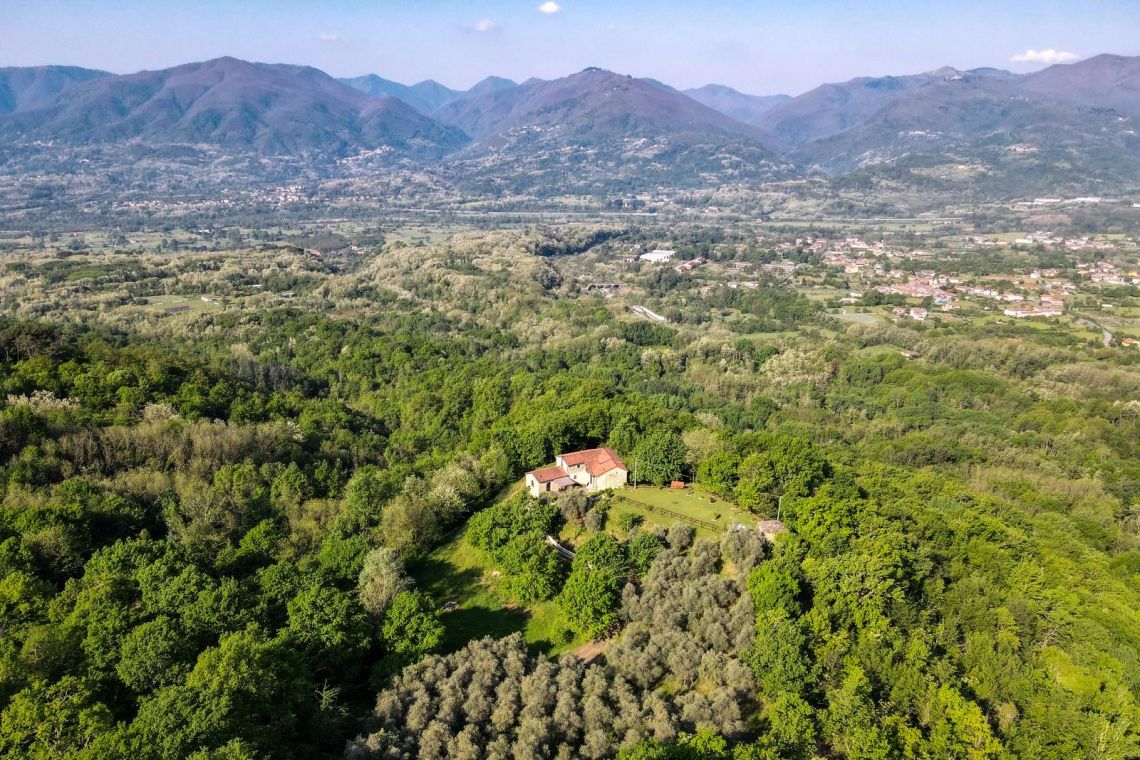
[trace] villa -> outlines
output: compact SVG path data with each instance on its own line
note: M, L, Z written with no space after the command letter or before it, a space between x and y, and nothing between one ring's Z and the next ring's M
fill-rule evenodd
M543 467L526 473L525 481L531 496L538 497L544 494L557 493L567 488L581 487L590 492L622 487L628 482L628 468L613 448L598 448L557 455L555 465Z

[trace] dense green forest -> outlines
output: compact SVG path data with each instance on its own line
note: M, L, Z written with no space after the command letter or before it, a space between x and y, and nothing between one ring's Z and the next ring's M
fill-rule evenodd
M0 319L0 756L18 758L586 757L655 758L1131 758L1140 753L1137 702L1140 684L1140 357L1100 349L1057 328L838 323L789 286L707 292L670 274L626 272L653 308L678 311L662 326L580 289L573 261L610 234L585 239L470 232L431 246L390 243L344 273L288 264L298 301L165 317L125 318L103 307L69 315L58 292L35 314ZM578 492L541 504L518 491L519 477L561 451L612 445L653 484L682 478L757 518L780 516L789 531L765 543L749 523L714 537L651 527ZM463 640L442 600L415 583L413 570L439 545L457 540L491 564L520 606L551 602L563 617L565 640L606 640L604 655L588 661L513 637ZM543 537L578 530L573 563L560 562ZM202 274L169 272L194 289Z

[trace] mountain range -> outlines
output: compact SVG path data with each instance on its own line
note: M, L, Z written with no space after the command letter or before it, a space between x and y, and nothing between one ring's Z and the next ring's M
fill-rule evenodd
M248 62L227 58L120 76L72 67L0 68L0 148L36 144L68 146L138 144L206 145L232 152L276 156L341 157L372 151L403 160L445 164L475 181L480 190L521 191L530 183L597 189L662 183L711 185L776 176L886 171L930 178L965 171L975 179L1013 181L1018 173L1046 182L1061 178L1070 182L1085 170L1088 182L1136 186L1140 171L1140 145L1134 120L1140 119L1140 58L1104 55L1023 76L995 69L941 69L916 75L869 77L820 86L799 96L753 96L716 84L682 92L651 79L639 79L593 68L558 79L515 82L493 76L462 92L429 80L408 86L373 75L338 80L312 67Z
M250 150L269 155L325 151L337 153L349 150L390 148L425 157L439 157L468 141L461 131L428 118L395 97L370 97L311 67L245 62L228 57L155 71L145 71L123 76L95 77L84 84L62 88L51 105L19 109L0 121L0 138L16 141L40 140L76 144L124 142L209 144L236 151Z
M487 77L466 91L453 90L433 80L426 80L413 85L405 85L380 77L376 73L357 77L340 79L340 81L372 97L392 96L397 98L426 114L430 113L451 102L465 98L475 97L515 87L516 83L511 80L499 77Z
M819 87L767 110L755 123L764 132L764 142L803 171L817 171L833 176L855 172L882 174L922 181L956 179L968 185L991 188L991 195L1050 193L1057 187L1078 188L1089 194L1137 187L1140 174L1140 144L1135 121L1140 112L1140 59L1115 56L1098 56L1078 63L1054 66L1026 76L988 68L961 71L949 67L913 76L864 78Z

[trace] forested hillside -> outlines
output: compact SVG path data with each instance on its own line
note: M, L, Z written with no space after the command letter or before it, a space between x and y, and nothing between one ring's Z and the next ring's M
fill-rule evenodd
M248 235L224 254L169 245L148 251L59 248L3 260L0 278L0 756L18 758L772 758L1125 758L1137 756L1140 653L1140 353L1104 348L1075 322L841 320L800 277L758 276L754 287L722 286L732 274L700 280L638 262L630 253L665 244L724 266L772 262L776 243L739 229L524 228L363 234L318 248L315 237ZM567 450L612 445L648 483L697 482L700 497L740 524L715 533L646 524L612 496L533 501L517 485L524 472ZM441 546L464 552L488 572L464 581L510 602L485 614L517 627L548 613L551 638L496 637L463 625L466 599L440 595L425 579ZM789 530L766 543L755 530L756 520L778 515ZM558 561L546 535L574 544L573 563ZM1135 287L1114 292L1119 309L1137 306ZM1009 254L1037 267L1045 252ZM592 285L615 282L609 298Z

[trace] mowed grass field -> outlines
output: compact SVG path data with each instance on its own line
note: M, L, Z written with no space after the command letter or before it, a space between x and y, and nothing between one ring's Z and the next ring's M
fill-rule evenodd
M736 523L750 524L756 522L756 517L725 500L707 493L690 488L680 489L643 487L616 490L611 497L608 521L611 526L621 512L631 512L642 517L646 526L651 527L657 526L667 529L677 523L692 525L700 537L714 538Z
M409 566L409 572L419 588L431 594L441 608L453 601L457 609L442 612L441 620L446 631L439 651L446 653L461 649L467 642L487 636L501 637L521 631L532 650L556 656L586 642L574 636L561 610L553 600L527 606L517 605L501 587L501 578L481 552L467 544L462 530L427 557Z

